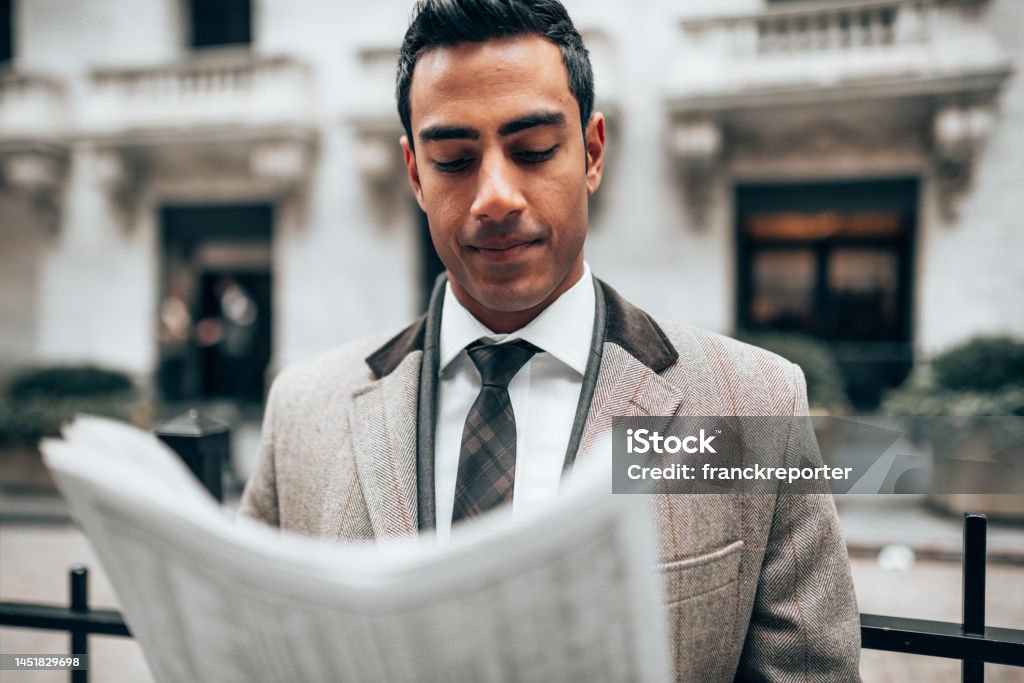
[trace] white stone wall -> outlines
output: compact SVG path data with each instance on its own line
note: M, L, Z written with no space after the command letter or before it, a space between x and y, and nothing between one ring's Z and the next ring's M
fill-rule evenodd
M39 279L37 350L39 361L95 362L137 373L149 372L155 360L155 257L152 230L139 225L125 226L110 209L104 193L97 185L95 158L87 145L74 147L61 223L56 234L44 247Z
M38 295L40 276L40 250L47 236L45 230L40 227L28 203L17 198L0 194L0 236L3 245L0 249L0 321L0 373L32 361L36 354L37 318L41 308Z
M731 330L734 311L732 219L727 187L718 187L706 224L698 227L690 221L672 156L668 151L669 119L664 104L667 68L680 41L678 21L686 16L750 9L751 2L631 3L603 3L604 12L596 12L588 2L566 3L579 29L598 27L608 32L614 47L614 107L604 181L600 189L599 210L593 218L586 248L592 269L622 294L654 315L722 331ZM600 100L605 75L595 68L596 89Z
M1024 78L1020 72L1024 67L1024 3L1005 0L995 2L984 16L986 24L1013 59L1017 72L1010 78L1001 95L994 129L979 157L972 184L954 220L945 220L936 209L936 186L930 183L918 248L918 275L915 289L918 312L916 323L918 348L928 356L978 334L1011 334L1024 337L1024 214Z

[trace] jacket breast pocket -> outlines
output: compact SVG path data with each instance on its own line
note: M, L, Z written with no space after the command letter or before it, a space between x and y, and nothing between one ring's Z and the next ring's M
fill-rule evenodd
M664 592L664 614L667 621L675 681L713 680L731 680L741 643L737 642L737 586L744 542L739 540L711 552L658 565L663 580Z

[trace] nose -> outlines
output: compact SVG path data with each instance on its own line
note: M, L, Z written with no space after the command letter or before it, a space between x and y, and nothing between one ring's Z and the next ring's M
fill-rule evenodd
M478 182L476 195L470 210L472 218L479 221L500 222L521 212L526 208L526 202L518 186L515 165L504 154L495 153L486 156L482 161L478 173Z

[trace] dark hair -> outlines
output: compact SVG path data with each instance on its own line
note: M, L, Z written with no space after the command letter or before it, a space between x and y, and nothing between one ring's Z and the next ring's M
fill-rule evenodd
M413 10L412 20L404 38L397 65L396 96L399 114L410 144L413 144L409 95L414 68L420 56L432 48L469 43L481 43L487 40L535 34L551 40L559 47L568 76L570 90L577 101L584 131L592 111L594 98L593 75L588 53L581 36L574 26L564 6L557 0L418 0Z

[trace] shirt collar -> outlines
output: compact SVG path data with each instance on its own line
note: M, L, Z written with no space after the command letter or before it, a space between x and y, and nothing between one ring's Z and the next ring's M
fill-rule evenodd
M443 372L468 344L482 337L501 343L522 339L537 346L580 374L584 375L591 345L595 313L595 288L589 265L585 261L583 276L527 325L508 334L495 333L473 316L457 299L447 283L442 307L439 346L439 372Z

